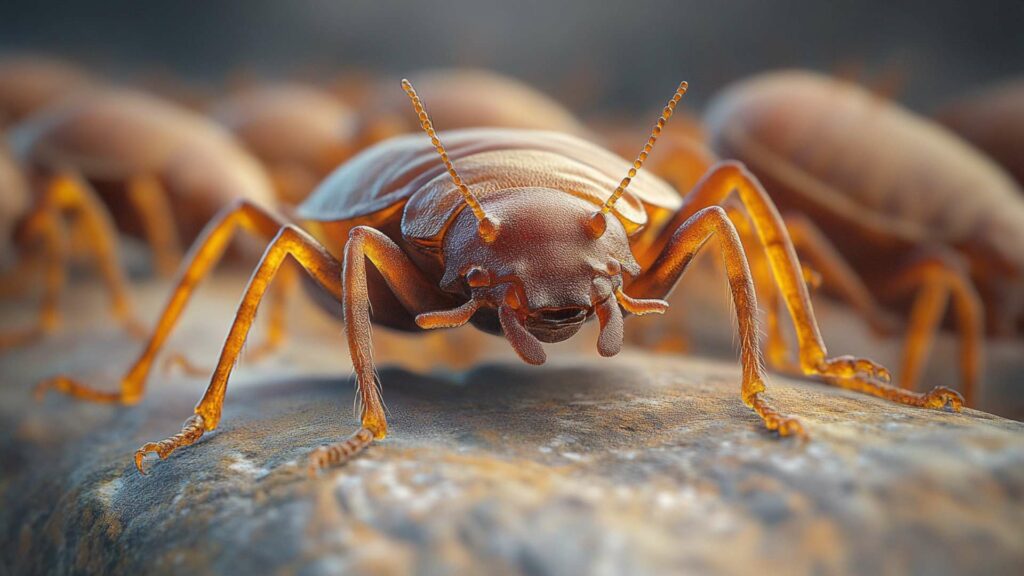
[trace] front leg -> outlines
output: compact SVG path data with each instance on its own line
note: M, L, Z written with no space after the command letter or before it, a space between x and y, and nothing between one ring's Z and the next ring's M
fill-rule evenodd
M288 255L295 259L310 276L342 304L350 350L357 377L357 392L361 407L361 426L348 440L315 449L310 456L311 469L343 463L366 448L373 440L386 437L387 424L372 359L368 287L366 281L366 258L382 273L388 285L406 309L413 313L450 304L449 300L437 291L394 242L378 231L364 227L354 228L346 245L344 264L340 264L308 234L293 226L284 226L267 249L249 282L206 392L180 433L163 441L145 444L136 454L136 465L141 471L143 457L151 451L163 459L177 449L194 443L206 432L216 428L221 417L227 384L263 297Z
M778 431L780 435L804 435L803 428L799 421L781 414L764 397L766 374L758 335L757 318L758 313L753 282L747 260L735 228L721 207L713 206L701 210L677 228L662 252L647 271L633 282L629 289L636 298L661 298L670 293L693 258L713 235L718 235L737 316L742 370L741 397L744 403L755 411L763 420L768 429Z
M361 414L361 427L346 441L319 448L311 454L310 467L312 471L332 465L342 464L367 447L373 439L384 439L387 433L387 422L372 354L370 295L366 274L367 260L382 274L388 286L406 310L414 315L451 306L452 301L434 286L395 243L380 231L364 226L352 228L346 244L342 277L343 293L341 298L345 328L351 358L357 378L357 391Z

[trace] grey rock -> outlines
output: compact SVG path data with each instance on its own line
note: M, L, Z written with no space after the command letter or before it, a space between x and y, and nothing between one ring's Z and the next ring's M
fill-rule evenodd
M352 389L343 339L337 327L310 319L281 356L262 365L241 364L230 383L222 426L196 444L150 464L150 476L136 474L130 456L140 444L177 432L207 382L156 373L144 402L133 408L87 405L56 397L35 405L27 394L35 379L61 369L112 384L138 346L111 330L75 331L35 348L0 356L0 549L6 574L63 573L500 574L855 573L886 574L1021 574L1024 564L1024 424L979 412L949 413L900 406L809 381L773 376L768 391L780 407L801 418L812 438L806 442L776 438L740 401L736 362L626 352L612 361L567 348L543 368L528 367L502 356L461 369L431 368L429 341L390 337L380 331L381 372L392 435L346 466L310 478L305 465L309 450L353 432ZM236 296L231 286L214 285L175 342L205 359L214 359ZM581 348L594 348L590 333L581 335Z

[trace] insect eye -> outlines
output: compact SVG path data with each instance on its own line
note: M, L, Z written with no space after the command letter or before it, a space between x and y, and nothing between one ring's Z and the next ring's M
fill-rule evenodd
M469 286L475 288L489 286L491 281L489 273L485 270L479 267L472 267L466 275L466 281Z

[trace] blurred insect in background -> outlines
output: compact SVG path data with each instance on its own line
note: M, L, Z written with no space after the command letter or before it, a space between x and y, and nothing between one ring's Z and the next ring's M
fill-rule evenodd
M1024 78L1002 82L955 99L936 114L937 120L982 150L999 163L1014 176L1020 186L1024 186Z
M483 127L546 130L590 137L589 131L570 111L551 97L516 79L489 71L469 68L423 70L411 75L409 80L435 96L437 107L431 112L437 122L448 130ZM417 130L419 126L410 120L407 111L407 103L400 94L395 94L392 82L380 84L377 98L365 111L366 117L363 123L364 142L376 142L392 136Z
M8 344L28 343L55 329L60 324L59 300L65 284L64 269L67 263L69 237L82 244L102 273L117 318L137 331L118 249L117 229L144 237L151 248L158 271L172 273L181 259L181 242L194 240L205 222L233 200L243 197L265 207L273 204L273 190L262 168L227 132L205 118L149 95L130 90L93 88L62 99L10 128L9 143L30 187L31 205L21 219L24 223L19 258L10 282L31 283L29 271L40 264L48 269L46 295L43 299L38 325L5 337Z
M1024 323L1024 201L1012 179L988 159L942 128L855 85L807 72L794 71L764 74L731 87L713 101L706 116L713 146L721 156L741 160L761 179L787 217L786 223L797 250L822 276L824 287L851 303L878 332L893 331L893 311L907 324L900 378L902 387L913 390L918 382L932 342L951 300L960 343L960 380L969 405L975 403L982 374L983 335L987 327L989 334L1015 334ZM778 305L780 294L766 293L769 327L768 359L780 368L789 363L789 349L781 333ZM770 286L762 266L760 286Z
M661 299L670 293L696 253L712 238L721 243L739 326L742 369L741 400L781 435L804 435L798 420L777 411L766 398L753 282L739 238L720 204L736 192L751 215L800 335L802 369L837 385L914 406L960 409L961 397L940 387L924 395L887 386L888 371L868 360L846 357L829 358L817 328L799 264L779 214L758 182L737 162L716 165L685 199L657 177L638 172L687 87L681 83L633 164L595 145L563 133L505 129L470 129L445 132L443 145L411 83L402 81L426 136L395 137L362 152L332 174L298 209L302 227L244 200L212 220L196 246L148 344L115 391L102 391L60 374L39 384L40 395L51 389L85 400L126 404L139 402L155 354L170 333L199 280L207 273L238 226L270 242L243 296L208 389L178 435L142 446L134 456L139 471L148 452L163 458L219 426L228 381L263 296L283 261L293 257L321 288L331 311L340 303L361 406L361 425L350 439L315 450L310 458L313 469L343 462L387 434L387 423L371 347L371 322L408 332L467 325L505 337L524 362L541 365L547 358L541 342L565 341L596 316L600 327L597 348L604 357L618 354L623 342L623 316L664 312L668 305Z
M298 206L321 180L359 149L359 118L357 112L328 92L304 84L276 82L260 84L240 90L216 102L210 109L210 116L230 130L264 165L274 184L279 202Z
M23 54L25 55L9 55L0 57L0 129L13 124L61 98L90 85L94 82L91 76L81 69L67 62L43 56Z

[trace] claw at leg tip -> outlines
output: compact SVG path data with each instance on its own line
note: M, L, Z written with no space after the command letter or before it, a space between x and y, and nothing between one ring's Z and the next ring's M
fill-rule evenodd
M143 465L143 461L145 454L142 450L136 452L134 459L134 464L140 475L144 476L148 475Z

